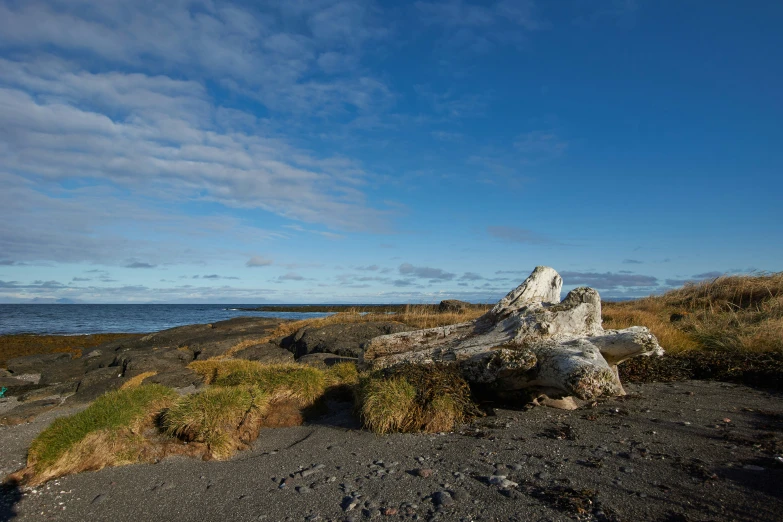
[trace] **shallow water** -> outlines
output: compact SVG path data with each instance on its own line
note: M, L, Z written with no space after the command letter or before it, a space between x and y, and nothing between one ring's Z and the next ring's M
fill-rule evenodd
M87 334L116 332L131 333L146 333L183 325L215 322L242 316L293 319L301 319L323 317L332 314L328 313L292 312L269 312L243 311L238 309L249 305L203 304L173 304L167 305L151 304L0 304L0 335L25 333L40 334Z

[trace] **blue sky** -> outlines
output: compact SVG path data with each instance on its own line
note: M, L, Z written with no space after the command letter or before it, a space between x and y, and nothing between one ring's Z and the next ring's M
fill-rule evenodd
M0 302L218 302L237 303L436 302L444 297L493 302L522 281L535 265L551 265L563 275L567 289L588 284L607 297L643 296L717 274L783 270L783 31L783 3L687 2L640 0L539 0L378 2L345 0L291 0L284 2L0 0Z

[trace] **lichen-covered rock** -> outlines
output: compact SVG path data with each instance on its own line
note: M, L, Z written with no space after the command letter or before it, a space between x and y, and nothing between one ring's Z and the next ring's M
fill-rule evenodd
M663 353L657 341L647 328L641 327L604 331L601 325L601 304L598 292L590 288L575 288L560 302L562 279L553 268L538 266L523 283L499 301L493 309L474 321L442 327L399 333L377 337L368 342L360 360L361 365L368 368L382 368L407 363L457 362L463 376L470 382L491 385L500 392L526 389L543 391L551 398L574 397L585 400L624 393L617 371L617 365L630 357Z

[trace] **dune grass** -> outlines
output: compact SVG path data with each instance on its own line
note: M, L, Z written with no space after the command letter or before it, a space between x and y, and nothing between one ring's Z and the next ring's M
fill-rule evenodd
M761 352L783 352L783 272L769 274L732 276L724 276L694 284L687 284L683 287L664 294L622 303L605 303L603 307L604 328L622 328L633 325L648 326L668 353L675 353L693 350Z
M365 427L376 433L382 434L394 432L433 432L452 431L456 425L481 414L477 406L473 403L468 385L461 376L455 366L446 364L430 364L426 365L402 365L361 376L356 393L356 404L361 419Z
M151 425L153 419L160 411L174 403L179 395L174 390L160 385L150 385L109 392L97 399L86 409L73 415L57 419L34 439L28 451L28 466L35 476L34 482L42 482L53 477L89 469L99 469L107 465L135 461L143 440L141 433L144 426Z
M269 409L270 396L257 387L249 385L227 387L221 386L210 387L198 393L184 397L166 411L163 416L162 425L166 434L190 442L198 442L206 444L211 457L219 459L229 457L238 449L251 442L256 438L264 416Z

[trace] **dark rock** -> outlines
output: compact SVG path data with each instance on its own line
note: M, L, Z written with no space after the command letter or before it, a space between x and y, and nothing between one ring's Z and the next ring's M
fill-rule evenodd
M291 352L271 343L264 343L262 344L252 345L247 348L237 352L233 356L238 359L242 359L256 361L268 364L293 362L294 358Z
M444 300L440 302L438 307L438 311L442 313L455 312L461 312L465 310L470 307L470 303L464 301L458 300Z
M346 362L351 362L355 363L359 360L357 358L336 356L332 354L324 353L313 353L300 357L296 362L320 368L326 368L335 364Z
M93 400L107 392L119 389L129 378L121 375L118 368L114 367L109 367L95 370L85 375L79 383L75 393L68 402L89 402Z
M193 360L193 353L186 349L173 349L169 348L155 350L143 349L129 350L117 355L111 366L121 368L120 373L125 374L131 372L140 373L150 371L156 371L160 373L179 370L183 368Z
M60 400L56 399L43 400L35 401L19 405L13 408L0 416L0 426L12 426L32 421L38 415L54 408L60 404Z
M411 331L411 328L399 323L389 322L367 322L363 323L333 324L317 328L309 327L304 327L284 340L283 347L292 351L297 358L314 353L328 353L348 357L359 357L363 351L363 344L378 336L407 331Z
M59 399L69 396L76 392L79 382L77 381L72 381L68 382L49 386L36 387L19 395L18 398L20 402L38 401L44 399L55 397Z
M192 385L198 388L202 386L204 382L204 377L188 368L183 368L178 370L162 373L144 379L143 384L158 384L173 388L185 388Z
M14 358L7 361L6 365L9 371L16 375L26 374L43 373L44 370L48 369L53 365L66 362L71 361L71 353L50 353L48 354L39 354Z
M432 495L432 499L433 503L436 507L446 507L455 503L451 495L446 491L438 491Z

